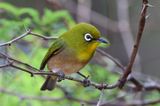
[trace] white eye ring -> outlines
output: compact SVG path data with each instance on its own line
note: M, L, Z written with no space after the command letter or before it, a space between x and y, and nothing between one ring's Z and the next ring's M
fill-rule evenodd
M84 39L88 42L92 40L93 38L93 37L90 33L86 33L84 36Z

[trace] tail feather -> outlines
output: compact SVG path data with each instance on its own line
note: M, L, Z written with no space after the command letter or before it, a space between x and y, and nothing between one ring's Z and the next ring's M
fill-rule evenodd
M50 91L54 89L56 84L57 78L58 77L52 78L51 76L47 76L47 78L43 84L41 88L41 90L49 90Z

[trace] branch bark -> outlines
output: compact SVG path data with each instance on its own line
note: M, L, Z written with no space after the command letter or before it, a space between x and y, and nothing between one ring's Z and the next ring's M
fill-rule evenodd
M0 44L0 47L5 46L12 46L10 45L25 37L29 35L31 35L36 36L45 40L53 40L58 38L54 37L48 37L35 33L34 33L29 29L27 30L26 31L26 32L19 36L7 42Z
M7 65L3 65L6 67L10 67L26 72L30 74L31 74L32 78L34 75L52 75L56 76L61 77L59 74L51 72L44 72L43 70L43 72L36 68L26 63L20 61L8 56L9 55L2 54L4 53L0 53L0 57L6 59L7 59L8 62ZM88 79L89 83L88 87L89 86L92 86L98 89L112 89L116 87L117 87L118 84L117 83L112 85L104 84L100 84L93 82ZM87 83L83 80L82 80L68 76L64 76L64 79L66 79L78 82L84 85ZM24 66L25 67L20 67L20 65ZM4 68L2 67L0 67L0 68Z
M138 31L135 43L133 47L132 53L130 59L130 60L125 71L124 72L124 73L120 79L119 82L120 80L119 88L123 88L124 84L125 86L125 82L126 82L129 75L132 71L133 64L134 64L137 53L139 48L140 44L144 29L146 21L146 16L148 5L148 0L143 0L143 4L141 12L141 14L140 18Z

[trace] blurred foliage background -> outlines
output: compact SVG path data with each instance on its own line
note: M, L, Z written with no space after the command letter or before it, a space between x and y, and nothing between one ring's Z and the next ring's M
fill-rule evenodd
M6 42L24 33L29 28L36 33L47 36L53 36L57 37L79 22L86 22L91 23L96 26L101 30L103 37L107 37L111 43L111 47L103 49L117 59L124 65L127 65L131 51L135 35L136 35L141 5L141 0L101 0L102 1L94 0L45 0L47 1L39 0L0 0L0 43ZM59 83L57 88L51 92L47 91L43 92L39 90L44 81L44 77L38 76L30 77L30 74L11 68L0 69L0 106L44 106L82 106L95 105L98 100L100 95L100 91L91 87L84 88L81 84L72 81L66 80ZM134 76L143 83L152 82L159 84L159 77L160 75L158 71L160 62L159 55L160 50L159 47L160 41L159 43L160 36L159 36L160 14L157 14L159 10L160 1L156 0L154 1L150 1L150 4L154 5L154 8L149 8L149 16L145 30L141 46L134 69L133 77ZM53 41L51 40L44 40L40 38L32 36L28 36L13 44L9 47L1 47L0 51L5 53L19 60L38 68L46 52ZM112 84L118 80L120 70L112 61L105 57L104 57L97 53L93 59L81 72L86 75L90 75L91 80L100 83L102 82ZM135 100L141 100L145 99L150 100L160 98L160 94L156 91L146 92L135 92L128 88L130 84L123 91L116 89L108 90L104 90L103 101L109 103L116 103L124 101L127 103L131 103ZM81 79L81 77L73 73L73 76ZM5 63L4 59L0 59L1 64ZM159 106L158 104L153 106Z

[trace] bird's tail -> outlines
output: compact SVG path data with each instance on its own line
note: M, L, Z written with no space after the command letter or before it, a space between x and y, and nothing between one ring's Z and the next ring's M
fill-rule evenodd
M50 91L54 89L56 85L57 79L57 77L53 76L47 76L47 78L43 84L41 88L41 90L49 90Z

